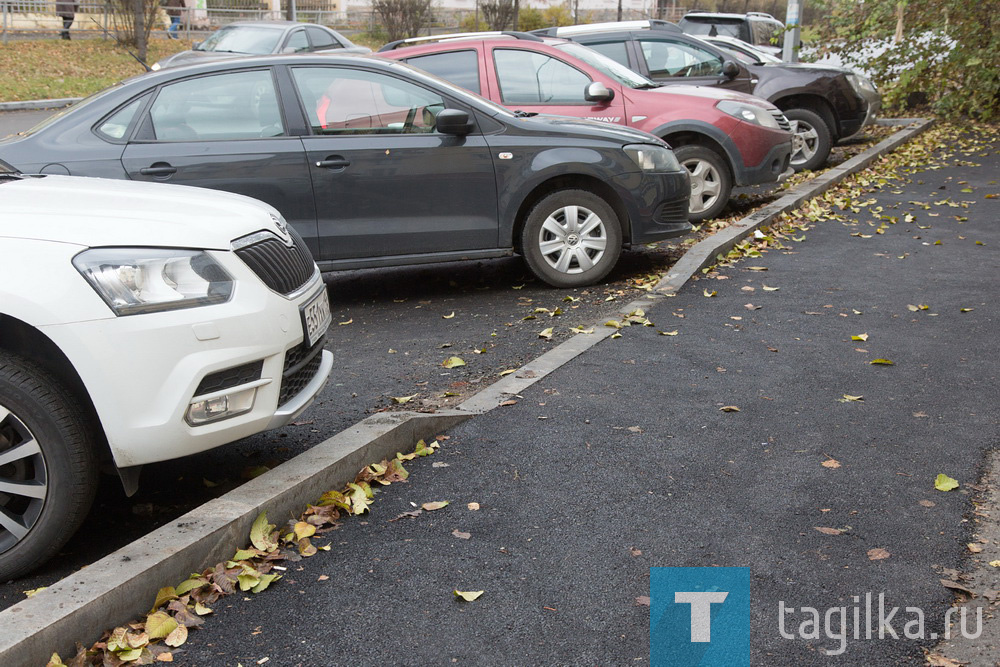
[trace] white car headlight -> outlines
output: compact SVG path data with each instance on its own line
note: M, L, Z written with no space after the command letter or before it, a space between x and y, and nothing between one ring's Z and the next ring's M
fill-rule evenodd
M672 150L664 146L650 144L625 145L624 150L644 172L670 172L683 171Z
M222 266L206 252L197 250L154 248L94 248L78 254L73 260L74 265L114 312L120 316L166 311L223 303L229 300L233 294L235 282Z
M729 100L722 100L716 104L716 107L723 112L747 122L775 129L780 129L780 125L773 115L767 109L757 106Z

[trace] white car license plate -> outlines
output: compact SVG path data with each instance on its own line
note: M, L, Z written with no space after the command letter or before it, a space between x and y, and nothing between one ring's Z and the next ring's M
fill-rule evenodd
M332 319L327 292L324 288L308 303L302 307L303 326L308 347L312 347L324 334L332 323Z

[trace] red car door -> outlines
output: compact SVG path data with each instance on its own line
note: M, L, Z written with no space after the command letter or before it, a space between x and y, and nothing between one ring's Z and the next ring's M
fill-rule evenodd
M487 85L484 95L510 109L583 118L621 125L628 125L625 101L618 84L602 79L597 80L614 93L613 99L605 102L588 101L585 96L587 87L596 80L591 74L551 54L504 45L488 46L486 59Z

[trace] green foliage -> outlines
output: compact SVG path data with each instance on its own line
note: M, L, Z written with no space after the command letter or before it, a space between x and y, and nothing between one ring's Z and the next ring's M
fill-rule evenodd
M477 32L489 30L488 24L480 18L477 26L475 13L469 13L459 23L461 32Z
M541 10L536 8L528 7L520 7L518 18L518 29L527 32L538 29L549 27Z
M852 62L874 73L874 79L884 96L884 105L889 112L901 112L910 107L928 104L933 111L945 116L971 116L985 121L1000 118L1000 16L982 6L974 6L964 0L870 0L860 3L855 0L829 0L826 17L817 25L817 30L826 45L823 51L840 54L851 64L849 56L860 54L874 43L891 44L902 17L902 39L877 57L863 56L864 62Z
M544 27L555 26L568 26L574 24L570 3L566 2L562 4L555 5L545 8L542 12Z

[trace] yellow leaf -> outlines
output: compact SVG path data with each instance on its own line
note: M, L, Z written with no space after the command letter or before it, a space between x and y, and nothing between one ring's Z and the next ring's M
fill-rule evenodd
M728 406L724 406L720 408L721 411L726 412L739 412L740 408L736 406L730 405Z
M313 536L316 532L316 527L312 524L300 521L295 524L294 529L296 540L299 540Z
M861 395L853 396L855 395L849 395L845 394L841 400L841 402L860 402L864 400L864 397Z
M452 356L445 360L442 364L443 367L448 368L454 368L467 365L465 361L460 358L456 356Z
M412 394L414 395L399 397L392 397L392 401L397 404L404 404L410 401L419 394Z
M158 611L148 614L145 625L145 630L150 639L161 639L166 637L172 633L178 626L177 621L164 611Z
M710 293L708 289L703 289L703 296L710 298L716 296L718 291L714 290L713 289Z
M622 337L622 334L617 332L616 332L610 336L611 339L620 338Z
M474 601L483 595L484 591L460 591L456 589L452 592L456 597L468 602Z
M342 322L338 322L338 325L342 326L344 325L348 325L353 323L353 318L350 319Z
M759 266L748 266L744 268L748 269L746 270L757 271L768 271L767 267Z
M781 288L777 287L771 287L766 285L762 285L762 289L765 291L769 291L769 292L773 291L777 291Z
M175 648L181 646L187 641L188 635L187 627L183 625L179 625L164 639L164 643L168 646Z
M616 320L610 320L606 322L605 322L604 326L609 327L615 328L616 329L620 329L622 328L622 324Z
M669 336L677 336L679 333L678 329L673 331L667 332L663 331L659 331L660 335Z
M37 588L23 591L23 593L27 598L31 598L36 594L48 588L44 586Z
M885 359L875 359L869 362L872 365L886 365L890 366L895 364L891 360Z
M508 369L499 373L499 377L503 377L512 373L516 372L517 369Z
M827 468L834 469L841 467L840 462L833 458L829 458L821 463L822 466Z
M916 312L921 309L916 305L908 304L907 307L911 312Z
M549 327L538 333L539 337L547 340L552 338L553 334L553 328Z
M959 483L954 479L944 474L940 474L936 477L934 485L936 490L944 492L950 491L959 487Z
M445 319L451 319L455 317L455 313L454 311L447 315L443 315L442 318Z
M439 510L447 506L451 501L435 501L421 504L422 509L426 511L434 511Z
M856 335L852 336L851 339L853 341L867 341L869 337L867 333L862 333L864 334Z

